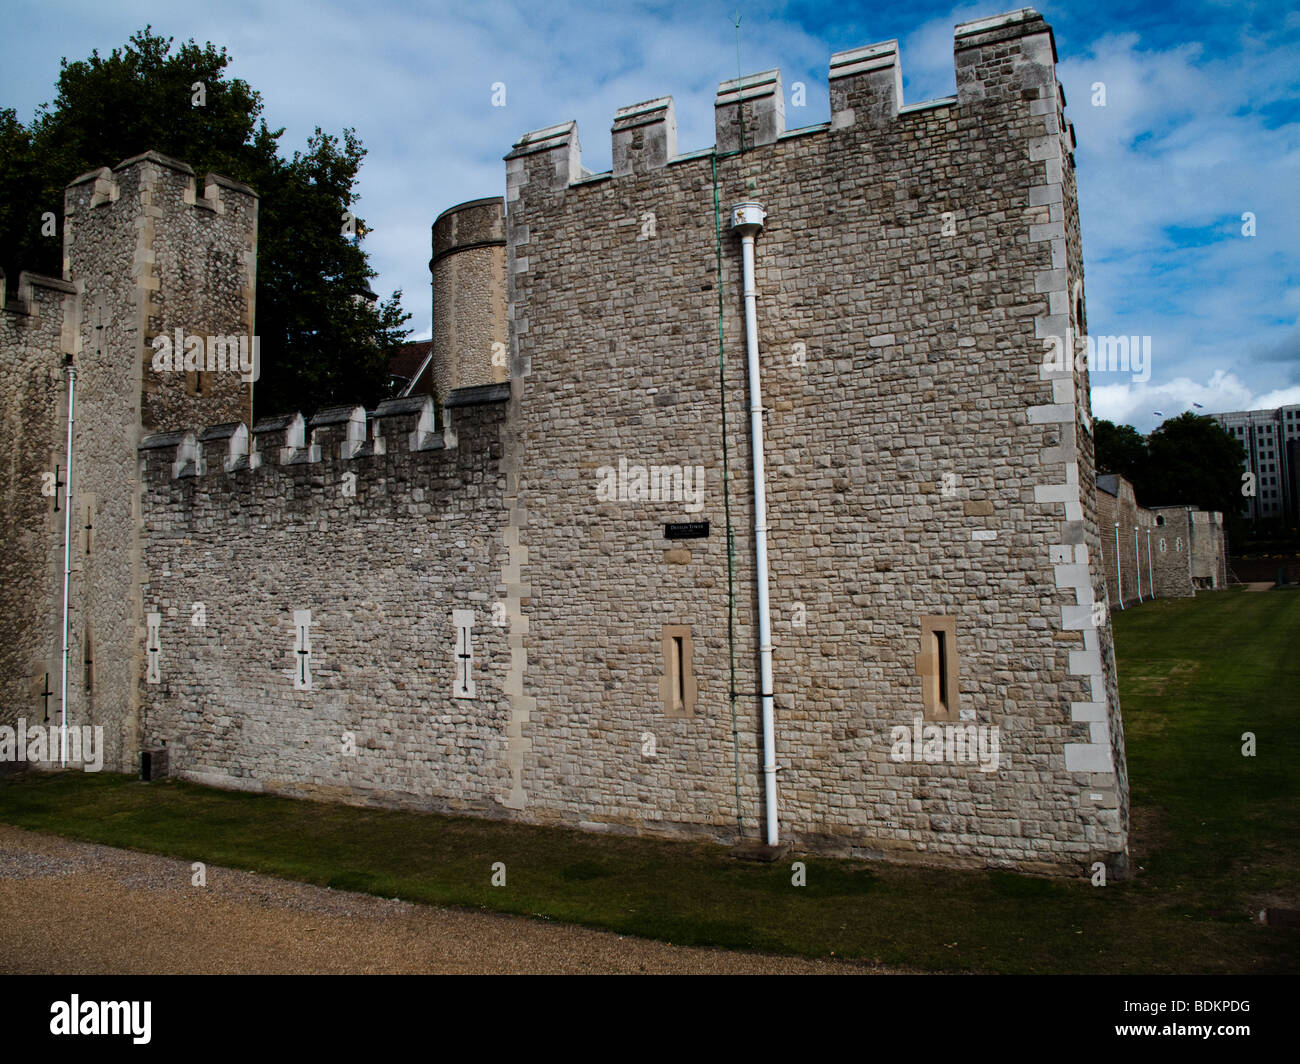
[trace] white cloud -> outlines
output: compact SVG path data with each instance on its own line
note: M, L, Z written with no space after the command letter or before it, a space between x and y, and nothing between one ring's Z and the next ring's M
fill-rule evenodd
M504 156L521 133L571 118L579 120L586 166L596 171L610 166L609 125L617 107L667 93L675 96L682 152L713 143L713 96L718 80L735 76L736 40L729 7L717 3L631 6L560 0L540 6L488 0L469 5L372 4L357 10L334 0L293 0L271 9L250 0L210 6L127 0L113 5L75 0L57 11L34 4L19 8L0 47L0 85L25 118L38 101L50 98L59 54L75 59L119 45L150 21L156 32L228 45L235 74L263 93L269 124L287 127L284 149L300 148L318 123L333 133L354 125L369 152L361 171L359 213L374 229L366 239L382 296L401 287L418 336L429 332L429 228L436 214L460 201L504 193ZM1060 38L1060 73L1079 134L1078 170L1090 330L1097 334L1139 334L1153 337L1153 378L1144 385L1103 384L1093 394L1118 410L1164 409L1213 387L1238 405L1300 383L1300 349L1288 342L1300 311L1296 261L1300 221L1293 199L1300 167L1300 124L1275 122L1300 89L1285 31L1226 34L1189 22L1178 45L1155 49L1137 33L1111 29L1094 39ZM953 93L952 26L1000 10L984 2L955 4L937 18L873 8L818 11L816 35L794 26L785 7L758 5L745 14L741 37L744 72L780 66L786 86L801 79L808 87L808 108L786 110L791 127L826 119L826 64L831 52L895 35L872 27L898 24L908 103ZM506 82L508 107L490 107L490 85ZM1089 105L1096 80L1107 85L1107 107ZM1257 236L1241 237L1241 213L1257 216ZM1073 35L1087 16L1069 13Z
M1254 400L1250 409L1267 409L1300 404L1300 386L1294 386L1265 393Z
M1099 383L1109 375L1093 373L1092 377L1091 400L1093 417L1109 420L1117 424L1130 424L1145 434L1163 421L1188 411L1206 414L1242 410L1268 409L1300 403L1300 385L1256 393L1232 372L1217 371L1204 382L1181 376L1163 383Z
M1300 218L1291 201L1300 164L1300 124L1270 128L1260 108L1273 101L1284 101L1297 82L1283 43L1254 36L1232 50L1193 41L1164 50L1144 48L1137 33L1113 33L1059 64L1079 142L1077 156L1090 331L1097 334L1142 334L1154 337L1154 378L1145 385L1101 385L1092 392L1100 415L1149 426L1153 409L1178 412L1196 401L1217 410L1249 407L1259 394L1293 384L1296 366L1276 355L1300 308L1293 282ZM1106 85L1106 106L1091 106L1093 84ZM1256 215L1256 236L1242 235L1242 213Z

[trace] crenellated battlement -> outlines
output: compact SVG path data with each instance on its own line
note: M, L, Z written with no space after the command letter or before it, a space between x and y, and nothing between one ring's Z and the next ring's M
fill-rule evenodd
M84 173L68 183L67 191L85 188L89 198L78 195L73 205L92 208L116 205L121 201L124 186L130 191L137 180L143 188L156 183L163 172L177 176L183 185L182 204L225 215L228 204L232 210L242 197L257 201L258 195L251 187L219 174L209 172L205 175L203 196L197 194L197 172L184 162L152 150L124 160L111 169L106 166ZM150 173L150 168L156 168L156 173ZM223 200L223 188L227 194Z
M385 456L414 458L428 453L455 451L460 441L452 425L466 432L492 419L474 408L501 407L509 397L509 384L496 384L455 390L444 405L444 429L435 429L436 415L433 398L427 395L385 400L371 411L360 405L326 407L309 418L298 412L259 420L251 429L243 422L224 423L203 428L172 431L147 435L138 446L144 483L236 474L279 467L345 465ZM476 437L471 446L485 444Z
M0 309L19 318L26 318L29 322L40 318L47 313L62 314L68 297L77 297L79 293L78 287L71 282L23 270L19 275L19 281L15 301L7 301L6 276L4 271L0 269Z
M117 163L84 173L69 183L64 196L63 271L65 279L86 284L82 346L105 371L138 379L140 418L144 431L163 431L208 418L230 421L251 418L253 372L233 372L213 364L175 366L156 362L154 340L160 336L245 337L254 351L258 193L239 182L211 172L200 180L190 165L152 150Z
M1051 96L1054 110L1065 106L1055 78L1056 47L1051 29L1035 9L1023 9L958 25L954 31L954 66L959 90L956 96L904 105L899 41L892 39L833 54L827 70L832 119L827 123L787 131L781 70L773 69L721 82L715 98L715 146L681 155L677 154L677 124L673 97L667 96L618 109L611 128L613 167L598 175L583 168L577 123L571 121L523 134L507 157L508 201L516 200L523 186L544 175L542 183L552 189L646 173L674 163L713 154L723 157L775 144L790 137L822 134L867 136L884 131L918 113L936 108L977 109L990 106L1023 107L1026 90L1040 90ZM1059 127L1067 132L1073 150L1073 130L1062 120Z
M82 288L80 284L27 271L21 271L15 299L7 300L6 275L0 269L0 353L9 372L43 370L47 375L57 371L59 364L79 350L78 326L82 311Z
M664 97L626 107L617 111L612 129L613 145L613 174L618 175L659 168L677 156L677 128L673 98Z

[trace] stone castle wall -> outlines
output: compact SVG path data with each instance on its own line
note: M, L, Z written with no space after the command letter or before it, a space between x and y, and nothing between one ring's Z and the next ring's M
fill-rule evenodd
M1102 562L1107 599L1114 607L1139 604L1154 597L1190 597L1198 590L1226 587L1226 548L1221 514L1185 506L1143 507L1137 502L1131 482L1120 476L1107 476L1097 493ZM1118 526L1119 587L1117 595L1116 549L1116 522Z
M528 815L629 831L644 825L723 836L734 829L737 784L749 827L760 804L752 515L738 243L726 230L730 203L761 201L768 218L756 245L764 371L780 801L787 833L846 852L1056 866L1123 849L1127 809L1109 627L1088 627L1100 583L1085 380L1043 373L1043 336L1064 334L1079 263L1068 129L1062 124L1050 32L1038 17L1015 16L958 29L958 98L904 108L894 44L834 58L830 126L783 133L777 73L723 86L718 103L718 151L674 158L671 100L619 112L612 175L585 175L572 123L528 135L508 160L507 201L515 343L513 373L531 602L524 612L525 687L535 699L522 783ZM898 764L890 758L890 732L922 713L923 628L933 616L954 621L962 708L974 723L1001 727L1007 764L990 775L963 766ZM703 466L706 507L693 516L677 503L600 501L599 472L620 464ZM721 291L732 520L736 540L735 635L738 746L733 744L717 323ZM689 629L697 694L693 717L671 716L660 697L665 625ZM664 523L707 518L707 539L667 542ZM655 737L656 758L642 755L646 733Z
M140 448L144 488L145 614L155 614L159 629L157 682L141 676L144 741L169 749L170 771L220 785L357 801L379 798L416 807L493 812L505 771L502 685L509 658L503 625L493 623L503 561L502 388L454 393L450 420L455 431L434 432L430 397L384 402L368 420L362 408L325 411L305 424L301 417L269 419L247 434L241 425L147 437ZM475 700L453 698L454 655L453 607L473 611ZM295 680L299 666L298 611L310 611L307 684Z
M1045 368L1042 375L1053 380L1053 401L1070 400L1055 416L1062 419L1060 437L1062 446L1074 445L1076 463L1072 471L1067 458L1066 481L1077 478L1066 497L1079 499L1080 526L1068 528L1074 544L1074 566L1069 566L1069 545L1057 549L1068 565L1057 569L1056 584L1061 588L1077 587L1075 612L1067 606L1062 614L1076 613L1065 625L1077 624L1083 648L1082 662L1072 658L1069 669L1089 672L1091 702L1071 704L1071 720L1088 725L1091 748L1076 751L1104 767L1108 761L1114 769L1114 811L1121 835L1127 841L1130 819L1126 750L1120 706L1115 650L1108 612L1104 616L1098 605L1107 603L1102 547L1103 526L1098 522L1101 493L1097 488L1096 456L1090 404L1090 382L1086 359L1076 359L1071 373L1065 376ZM1036 335L1049 346L1060 335L1063 315L1068 337L1087 336L1083 256L1073 152L1073 126L1064 119L1065 94L1058 82L1056 106L1043 118L1048 132L1047 186L1031 190L1031 201L1054 203L1059 195L1065 216L1065 276L1055 275L1049 283L1049 316L1036 319ZM1084 805L1097 801L1110 808L1111 794L1107 772L1092 772L1091 782L1102 786L1081 799ZM1053 271L1059 263L1059 245L1053 244ZM1078 617L1078 608L1091 611L1087 621ZM1051 180L1059 166L1060 186ZM1056 452L1044 453L1044 460L1055 460ZM1054 131L1063 134L1058 141L1049 137ZM1037 110L1046 110L1045 102L1039 101Z
M1192 578L1198 588L1223 588L1227 586L1226 544L1222 514L1215 512L1193 511L1190 515L1192 522L1192 556Z
M36 695L47 673L55 691L62 668L63 521L40 491L43 473L62 471L59 506L67 492L71 507L67 723L104 727L105 765L126 769L135 763L139 745L136 682L144 646L139 591L143 579L136 449L146 427L169 428L196 416L226 421L251 414L249 385L236 373L155 373L153 336L252 334L257 196L235 183L209 174L200 197L191 167L152 152L74 179L65 192L64 280L32 278L26 308L4 308L0 353L25 368L23 389L5 392L12 414L5 424L15 461L5 486L16 504L5 512L6 539L21 545L9 560L2 593L13 601L4 621L6 715L43 720L46 699ZM62 365L70 355L76 370L72 479L66 482L67 383Z
M78 296L75 284L23 273L15 301L4 303L3 280L0 276L0 353L3 357L9 386L0 390L0 427L6 459L0 467L0 498L4 548L0 553L0 724L14 725L20 716L30 722L58 721L61 668L62 541L66 502L66 399L65 357L76 352Z
M140 279L111 294L109 333L117 392L91 404L109 418L98 519L120 560L82 577L89 600L119 605L96 623L108 633L120 765L140 746L167 745L175 772L228 786L472 812L610 831L752 839L763 828L751 463L739 244L728 225L731 204L757 200L767 211L757 257L782 837L824 852L1053 871L1126 861L1127 787L1110 626L1092 607L1104 595L1086 370L1052 370L1043 357L1050 339L1083 332L1082 268L1070 133L1050 28L1029 9L957 27L957 97L905 106L896 41L833 56L829 124L786 133L779 71L726 82L718 92L716 148L679 156L671 98L622 109L614 119L613 173L586 173L573 123L527 134L507 157L505 220L490 200L442 217L435 238L435 351L440 306L455 313L439 374L443 421L423 398L252 424L242 391L187 380L168 389L147 375L147 343L167 328L234 330L251 316L257 202L245 190L209 177L202 208L182 165L150 155L76 186L83 227L103 202L140 205L98 259L102 276ZM918 722L1000 732L997 766L895 757L895 732ZM478 278L491 312L463 292L438 295L440 263ZM706 536L669 539L665 525L705 523ZM492 346L509 339L508 383ZM178 279L209 288L186 304ZM503 255L509 305L497 295ZM123 509L140 484L134 523ZM663 489L643 498L639 475Z

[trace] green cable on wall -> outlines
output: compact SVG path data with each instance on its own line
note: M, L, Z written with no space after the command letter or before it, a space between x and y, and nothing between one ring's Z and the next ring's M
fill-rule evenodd
M729 497L729 454L726 398L724 324L720 206L717 160L718 154L715 148L711 156L715 223L716 281L718 313L718 338L723 459L723 480L728 572L728 614L729 698L732 723L734 775L737 825L739 835L742 839L745 835L740 788L739 739L736 705L734 634L735 602L734 593L734 540Z

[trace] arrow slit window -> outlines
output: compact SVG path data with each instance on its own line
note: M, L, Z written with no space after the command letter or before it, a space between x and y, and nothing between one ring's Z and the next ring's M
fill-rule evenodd
M452 618L455 634L453 698L472 699L476 696L476 684L473 677L474 649L472 639L472 630L475 619L473 610L453 610Z
M157 684L161 682L160 673L160 632L161 614L156 612L147 614L147 640L146 645L147 663L146 684Z
M916 658L916 669L922 684L923 713L926 720L955 720L959 718L959 665L956 644L956 623L953 617L929 616L921 618L921 649Z
M295 635L294 658L294 689L299 690L312 690L312 678L310 669L311 655L311 643L310 636L311 610L294 610Z
M660 686L660 692L666 716L672 718L688 718L694 716L697 688L693 670L693 644L690 627L685 625L664 625L662 629L662 642L663 664Z

